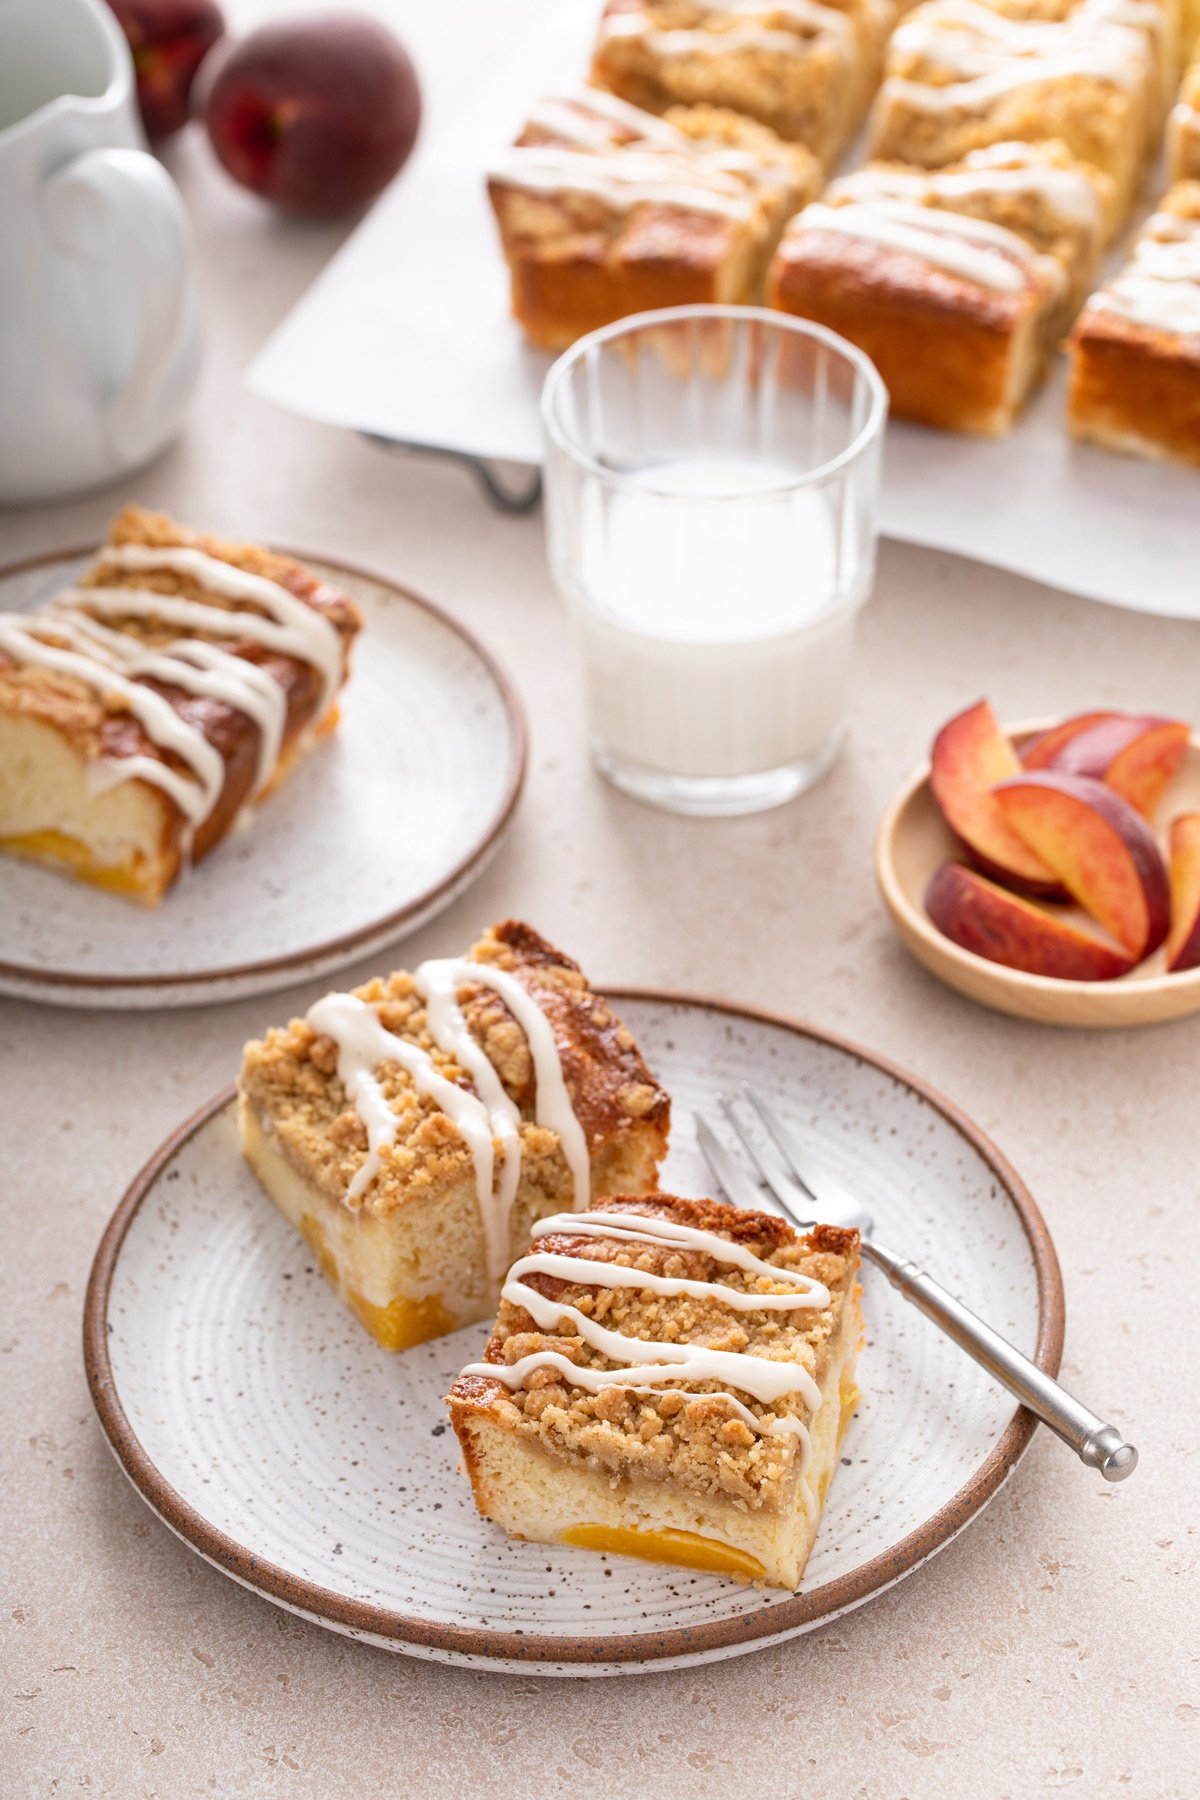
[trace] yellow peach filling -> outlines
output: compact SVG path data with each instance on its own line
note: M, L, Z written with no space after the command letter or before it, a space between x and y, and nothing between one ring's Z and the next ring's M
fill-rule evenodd
M386 1304L373 1303L342 1282L339 1269L320 1224L310 1215L305 1215L300 1224L302 1234L312 1250L323 1275L342 1296L355 1315L380 1345L389 1352L406 1349L453 1330L454 1321L437 1294L416 1299L399 1295Z
M385 1350L392 1352L409 1348L433 1338L446 1334L454 1329L454 1320L444 1307L439 1296L435 1295L416 1300L398 1297L383 1306L373 1304L351 1289L346 1294L346 1301L358 1319Z
M144 886L142 859L134 857L122 864L104 865L97 863L84 843L61 832L49 829L0 837L0 848L9 853L41 861L51 861L66 867L80 879L107 890L127 894L140 893Z
M817 1497L819 1506L823 1508L836 1465L836 1460L853 1414L861 1397L861 1391L853 1381L842 1381L839 1390L840 1413L834 1460L824 1470L819 1481Z
M765 1569L758 1559L727 1544L693 1533L672 1528L641 1530L633 1527L581 1523L562 1532L562 1541L573 1546L720 1573L739 1575L750 1580L765 1579Z

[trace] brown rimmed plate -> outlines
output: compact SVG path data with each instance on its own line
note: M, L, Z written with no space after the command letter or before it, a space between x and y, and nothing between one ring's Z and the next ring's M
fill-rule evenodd
M159 1517L217 1569L292 1612L382 1648L478 1668L557 1675L615 1674L686 1666L758 1649L806 1631L866 1602L918 1568L975 1518L1011 1473L1029 1442L1035 1423L870 1270L864 1299L869 1339L859 1368L865 1397L851 1425L803 1586L796 1595L747 1589L718 1577L579 1550L513 1542L476 1515L442 1399L461 1364L479 1355L487 1331L475 1328L388 1358L341 1308L298 1238L265 1199L240 1159L231 1091L224 1092L177 1131L133 1182L102 1238L89 1283L83 1332L88 1381L101 1422L123 1470ZM679 1193L710 1191L694 1142L691 1114L732 1083L751 1078L875 1211L881 1238L908 1250L1050 1372L1057 1372L1065 1322L1057 1256L1035 1202L993 1144L952 1104L885 1060L797 1021L723 1003L634 990L614 997L659 1078L674 1096L674 1141L662 1185Z
M527 729L513 685L481 643L449 614L386 577L339 560L289 551L362 605L365 621L336 731L255 814L249 828L228 838L152 911L33 864L0 854L0 994L68 1006L158 1009L229 1000L319 978L400 939L448 905L482 872L512 822L525 773ZM74 579L90 551L46 556L0 572L0 610L23 610Z
M912 954L936 977L979 1004L1035 1022L1078 1028L1129 1028L1169 1021L1200 1011L1200 969L1168 973L1161 948L1121 980L1081 983L1029 973L984 959L944 937L930 921L922 901L929 881L944 860L962 855L933 798L927 764L914 772L895 795L880 824L875 843L875 869L879 888L896 931ZM1164 844L1168 821L1178 813L1200 811L1200 737L1194 735L1154 822ZM1046 719L1004 728L1017 746L1059 721ZM1072 909L1086 927L1082 910Z

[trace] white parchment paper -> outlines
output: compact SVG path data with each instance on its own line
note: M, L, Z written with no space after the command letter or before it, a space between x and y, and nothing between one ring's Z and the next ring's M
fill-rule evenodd
M488 71L472 82L451 122L415 157L261 351L247 377L256 392L286 407L328 422L409 442L531 464L541 459L537 398L549 359L527 347L508 314L508 282L483 184L488 159L520 126L527 104L540 93L583 78L598 8L594 0L456 0L472 71ZM1103 601L1161 614L1200 618L1200 472L1124 458L1070 442L1063 421L1064 369L1060 366L1010 437L992 443L893 422L888 430L881 529L890 536L958 552Z

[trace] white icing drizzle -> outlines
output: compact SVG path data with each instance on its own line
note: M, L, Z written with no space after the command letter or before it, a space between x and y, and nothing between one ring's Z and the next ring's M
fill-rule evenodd
M619 212L650 201L688 211L714 213L738 218L753 211L757 201L746 184L714 167L704 167L677 157L620 148L607 154L583 153L549 144L512 147L495 159L487 171L490 178L531 192L577 192L592 195Z
M1176 335L1200 334L1200 219L1188 219L1175 214L1156 213L1146 223L1127 264L1089 303L1090 308L1114 312L1146 327Z
M136 779L158 787L179 807L186 824L182 851L189 856L195 829L211 815L225 787L226 766L219 749L168 700L145 682L150 678L225 704L249 718L258 728L257 766L250 799L259 795L277 769L287 720L287 693L269 672L222 646L188 635L156 648L103 623L104 618L147 618L232 640L249 640L313 667L323 683L317 716L326 710L344 672L341 637L329 619L279 585L187 546L108 545L98 551L97 566L132 571L177 570L234 605L228 608L135 587L67 587L38 614L7 616L1 643L17 663L35 663L73 677L97 694L118 697L159 750L171 751L189 766L191 777L147 754L102 758L88 765L88 792L99 793Z
M476 1181L484 1232L489 1279L499 1281L511 1255L510 1218L522 1168L521 1117L484 1050L471 1034L457 997L461 980L453 960L427 961L414 974L414 984L426 1002L427 1025L432 1039L472 1077L480 1101L487 1114L490 1134L500 1143L502 1155L498 1179L493 1181L492 1166L476 1161Z
M845 206L811 205L800 215L799 225L868 240L914 256L995 292L1016 292L1028 287L1035 271L1051 287L1062 287L1066 275L1054 258L1041 255L1018 234L992 223L963 214L881 198Z
M486 986L498 994L525 1035L534 1064L536 1122L557 1135L573 1182L573 1206L576 1211L587 1209L590 1198L590 1166L587 1142L568 1093L553 1029L542 1008L514 975L493 965L463 958L431 961L419 966L413 978L419 992L435 993L448 982ZM445 1015L444 1038L435 1038L441 1048L456 1059L472 1054L466 1044L475 1044L459 1008Z
M686 154L691 142L685 134L666 121L631 105L602 90L582 87L554 97L546 97L534 103L527 115L527 122L573 143L603 152L614 149L612 137L596 120L603 120L632 132L638 141L653 145L669 152Z
M19 663L38 665L75 678L100 695L117 695L154 744L177 755L195 774L191 782L165 764L148 757L110 758L118 780L137 777L158 786L173 799L193 828L210 814L224 786L225 764L221 754L200 730L188 723L162 695L97 658L95 645L67 619L10 614L0 616L0 646ZM71 648L44 640L43 633L66 639Z
M277 768L287 716L287 696L281 685L271 675L246 659L200 639L182 638L154 650L130 635L110 630L92 618L85 609L93 589L69 589L55 597L48 608L54 619L64 621L95 645L101 658L130 676L152 676L197 695L217 699L248 716L260 729L256 775L251 798L260 793Z
M739 50L764 50L790 57L807 55L814 35L832 38L847 51L855 29L848 15L810 0L793 0L790 6L758 9L764 12L785 12L804 30L791 30L751 23L720 30L654 27L645 13L623 12L607 16L600 25L600 39L637 38L660 57L697 56L723 57Z
M960 78L943 86L917 78L890 76L881 89L881 102L897 99L926 112L961 109L975 112L1006 93L1024 86L1038 86L1070 76L1091 76L1131 90L1143 86L1148 76L1148 55L1144 35L1119 22L1080 11L1061 21L1014 21L969 0L939 0L899 26L892 39L892 51Z
M395 1143L399 1123L376 1073L384 1063L397 1063L410 1075L418 1093L433 1099L458 1127L472 1157L491 1279L499 1280L510 1260L510 1216L522 1168L521 1117L485 1052L472 1035L457 997L460 986L477 983L499 994L525 1035L534 1065L536 1122L556 1134L572 1177L574 1206L585 1209L590 1199L590 1167L586 1139L570 1101L551 1024L537 1002L511 973L465 959L444 959L425 962L413 973L413 984L426 1003L427 1026L434 1043L472 1077L475 1093L441 1076L427 1051L384 1028L374 1008L350 994L329 994L306 1014L312 1028L336 1043L338 1075L367 1132L369 1149L347 1190L347 1201L357 1200L380 1173L383 1149ZM496 1142L503 1156L496 1179Z
M1065 222L1096 232L1102 223L1097 185L1081 170L1059 167L1040 158L1033 145L999 144L970 153L959 169L930 171L890 168L866 168L839 178L830 188L829 199L845 196L855 200L886 198L919 201L927 199L950 201L978 196L1013 194L1028 195L1041 201Z
M501 1294L528 1313L543 1331L567 1322L572 1332L619 1367L608 1371L582 1367L556 1351L535 1351L510 1364L471 1363L461 1373L496 1378L511 1388L523 1386L530 1372L551 1367L569 1383L594 1393L610 1387L651 1394L680 1380L721 1382L768 1405L797 1393L814 1413L822 1403L820 1389L804 1365L690 1343L673 1343L630 1337L608 1329L566 1301L546 1299L524 1278L538 1272L582 1285L625 1288L713 1300L739 1311L823 1309L831 1303L828 1288L807 1275L768 1262L717 1234L658 1217L598 1211L582 1215L562 1214L542 1220L534 1230L535 1239L550 1233L567 1233L655 1247L685 1247L703 1253L717 1263L795 1287L795 1293L753 1294L720 1283L671 1278L592 1258L533 1251L513 1265ZM721 1399L759 1435L795 1435L801 1439L805 1468L810 1450L808 1430L794 1417L763 1421L725 1389L710 1397Z
M188 546L155 546L132 544L102 547L98 560L101 566L144 573L155 570L170 570L190 577L208 592L233 601L241 600L264 609L271 619L289 628L294 643L306 646L300 659L309 662L323 678L322 712L329 704L344 672L341 636L329 618L279 584ZM246 615L239 613L239 624Z
M311 1006L306 1017L315 1031L332 1039L337 1048L337 1070L349 1100L367 1131L369 1150L347 1189L347 1201L357 1200L380 1172L383 1148L395 1143L398 1123L376 1072L385 1063L397 1063L410 1076L418 1093L431 1099L452 1119L470 1148L481 1189L485 1180L490 1195L494 1152L491 1125L487 1110L478 1097L439 1074L427 1052L384 1028L374 1008L349 993L331 993Z
M251 641L299 661L310 661L305 633L251 611L221 608L175 595L161 594L154 590L122 586L66 589L53 604L57 608L59 601L72 610L86 608L88 613L112 617L143 617L231 639Z
M582 150L610 156L619 151L627 159L627 146L615 143L600 120L607 120L637 134L637 142L663 154L684 160L693 167L722 171L759 187L787 187L795 178L794 167L784 158L773 161L761 153L713 139L692 136L665 121L600 90L582 87L536 102L527 114L527 122ZM537 145L515 148L545 148Z

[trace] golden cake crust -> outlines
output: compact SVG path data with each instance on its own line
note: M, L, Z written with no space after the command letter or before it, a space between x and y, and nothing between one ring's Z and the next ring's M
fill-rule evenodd
M376 1072L398 1122L395 1144L383 1147L380 1173L357 1201L346 1201L346 1192L366 1157L366 1132L337 1075L336 1047L302 1018L246 1046L241 1085L249 1104L267 1121L284 1152L325 1195L381 1216L473 1176L472 1154L452 1120L431 1099L419 1097L409 1075L393 1063ZM509 920L491 928L467 956L510 973L532 994L552 1027L571 1104L592 1152L634 1130L655 1135L664 1154L670 1118L670 1099L654 1081L632 1037L603 998L591 990L578 966L523 922ZM484 986L460 988L466 1019L522 1115L522 1167L569 1204L570 1181L555 1134L533 1123L534 1067L527 1040L498 994ZM382 1026L426 1050L443 1077L470 1089L470 1076L434 1044L426 1028L425 1003L407 971L368 982L353 992L377 1010Z
M596 1394L567 1385L552 1367L533 1370L521 1389L477 1373L460 1375L449 1395L449 1408L473 1479L471 1417L482 1414L550 1454L604 1469L614 1479L625 1476L665 1481L758 1510L782 1507L797 1465L794 1435L756 1435L720 1396L720 1383L707 1381L645 1395L611 1387ZM830 1290L830 1306L821 1310L734 1310L716 1300L662 1296L647 1289L577 1285L534 1272L523 1277L531 1287L630 1337L682 1343L800 1363L820 1385L847 1306L855 1305L859 1234L820 1225L803 1237L778 1216L742 1210L715 1201L658 1194L605 1200L602 1211L668 1219L728 1238L770 1263L811 1276ZM794 1293L794 1286L724 1265L690 1247L623 1242L564 1231L537 1237L535 1248L680 1278L716 1282L741 1292ZM484 1360L505 1365L540 1350L555 1350L583 1367L618 1367L564 1324L561 1332L543 1332L520 1306L504 1300ZM764 1424L787 1415L808 1426L812 1415L799 1393L768 1406L738 1395Z
M1041 366L1043 351L1038 328L1047 297L1033 281L1011 293L986 289L910 254L813 226L786 238L771 270L769 303L796 316L811 318L846 337L873 359L884 381L896 416L945 429L991 434L1005 430ZM1020 374L1016 363L1029 364Z
M1162 330L1092 301L1082 312L1071 335L1068 423L1073 434L1114 449L1200 467L1200 333ZM1200 227L1200 180L1175 184L1159 202L1156 212ZM1153 217L1142 236L1153 232ZM1200 229L1192 240L1200 244Z

